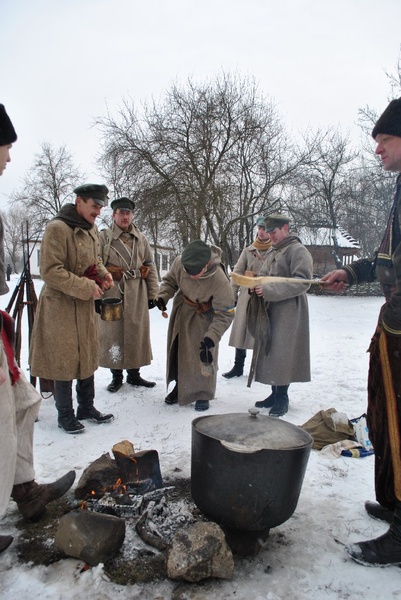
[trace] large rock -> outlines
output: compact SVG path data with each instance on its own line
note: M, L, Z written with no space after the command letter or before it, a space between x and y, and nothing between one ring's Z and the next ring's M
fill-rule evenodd
M223 578L228 579L232 577L234 572L234 562L232 553L226 542L223 531L216 523L208 522L201 522L190 526L176 533L171 542L171 546L168 552L167 565L167 573L170 578L194 582L209 578Z
M120 474L115 460L113 460L107 452L93 462L83 471L75 490L75 498L77 499L98 498L102 496L107 488L115 484L120 477Z
M93 512L86 510L77 510L69 513L61 518L55 536L55 546L67 555L84 561L93 566L105 562L116 555L124 542L125 534L125 521L117 517Z

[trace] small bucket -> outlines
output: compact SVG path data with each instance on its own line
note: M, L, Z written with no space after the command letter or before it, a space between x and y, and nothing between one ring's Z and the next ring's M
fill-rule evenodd
M102 300L101 307L101 319L105 321L116 321L122 319L122 300L118 298L106 298Z

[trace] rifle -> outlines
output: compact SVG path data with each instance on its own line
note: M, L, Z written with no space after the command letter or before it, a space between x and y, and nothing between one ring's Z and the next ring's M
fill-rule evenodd
M18 366L21 367L22 326L23 311L25 306L27 307L28 329L28 340L30 344L34 320L38 301L30 271L30 257L39 238L37 238L30 252L29 249L28 222L26 222L26 238L24 239L23 224L22 227L22 238L24 266L20 278L16 287L5 310L14 319L15 325L15 356ZM30 382L35 388L36 384L36 377L30 376Z

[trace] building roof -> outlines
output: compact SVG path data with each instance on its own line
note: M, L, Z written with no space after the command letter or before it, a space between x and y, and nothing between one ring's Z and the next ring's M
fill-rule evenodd
M324 246L333 247L333 236L335 233L338 247L343 248L347 248L356 250L360 250L359 242L353 238L350 234L340 227L336 229L328 227L298 227L297 232L303 244L307 246Z

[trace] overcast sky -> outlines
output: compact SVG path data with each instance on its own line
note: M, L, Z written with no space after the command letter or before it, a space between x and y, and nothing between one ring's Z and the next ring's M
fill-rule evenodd
M0 0L0 35L2 52L0 84L0 97L13 121L19 138L12 150L12 159L0 181L0 208L6 208L7 195L17 188L44 140L58 147L65 144L79 166L86 171L86 181L103 182L94 164L99 138L93 123L95 117L116 112L123 99L130 98L139 103L153 97L159 99L172 82L183 83L190 77L202 81L224 71L254 77L263 95L274 101L288 128L295 132L307 128L341 127L344 133L356 133L358 109L368 105L382 112L386 106L391 89L385 72L395 72L401 44L401 0L65 0Z

